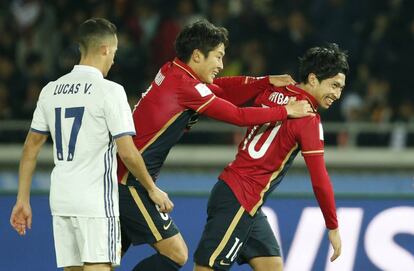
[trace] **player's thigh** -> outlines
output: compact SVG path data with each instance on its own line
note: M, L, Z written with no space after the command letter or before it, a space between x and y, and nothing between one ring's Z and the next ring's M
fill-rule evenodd
M122 233L122 238L123 250L126 251L130 244L136 245L143 244L154 244L178 234L179 230L168 213L159 212L158 207L150 198L146 190L141 185L129 186L119 184L119 199L120 217Z
M85 263L84 266L69 267L65 267L64 270L65 271L98 271L115 270L114 267L108 264L95 264Z
M249 263L250 265L252 259L257 259L252 262L256 262L269 265L270 270L274 270L278 266L280 262L280 260L276 258L281 257L280 248L268 221L266 217L261 208L257 212L254 218L254 222L250 232L249 237L242 249L238 259L239 264Z
M101 265L106 264L117 266L120 264L121 252L121 235L119 217L100 217L96 218L84 217L78 217L73 219L78 223L77 239L80 247L81 258L82 262L90 265L95 264Z
M53 223L56 248L57 262L59 267L71 267L84 265L84 263L104 263L111 264L115 266L119 265L121 253L121 238L119 218L115 217L108 218L104 217L67 217L53 216Z
M85 263L84 266L83 271L110 271L112 270L112 266L110 264L98 263Z
M64 267L64 269L62 270L67 271L81 271L85 270L83 268L83 266L72 266L70 267Z
M213 268L215 270L228 270L234 262L248 236L253 219L241 206L228 186L220 180L214 187L210 196L208 204L208 218L200 241L194 255L194 261L198 266L198 270L202 266Z
M65 267L65 269L69 271L71 270L75 271L77 267L83 266L83 262L81 260L80 250L77 242L76 231L75 226L73 225L71 217L57 216L53 216L53 230L55 249L57 265L59 267ZM75 269L66 269L67 268L73 268Z

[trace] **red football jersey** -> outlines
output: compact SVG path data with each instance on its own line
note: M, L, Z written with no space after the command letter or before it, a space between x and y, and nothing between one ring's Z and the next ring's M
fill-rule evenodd
M257 211L265 199L282 180L298 152L301 151L305 159L310 156L317 156L322 161L321 165L315 167L318 163L307 163L308 168L311 173L315 194L321 206L325 219L327 227L332 229L337 227L335 205L332 188L323 160L324 146L322 125L320 121L320 117L317 113L315 116L298 119L288 119L281 122L253 126L248 129L244 138L240 144L235 160L226 167L219 177L228 184L243 207L252 215ZM268 107L280 106L288 103L290 97L294 97L298 100L308 100L316 112L317 104L316 100L308 93L296 86L291 85L286 87L270 87L257 97L255 101L255 106ZM315 171L324 173L318 175L312 174Z
M198 114L202 113L213 118L238 125L249 126L255 124L284 119L288 116L284 107L272 108L264 110L256 107L238 108L234 104L240 104L254 97L269 86L269 78L256 79L244 76L225 78L215 80L224 87L203 84L189 66L175 58L174 62L168 62L162 67L149 87L135 107L133 114L133 118L137 136L133 137L134 143L141 153L149 173L155 180L171 148L176 144L188 127L192 125ZM127 169L119 159L118 180L125 185ZM131 177L131 185L137 182Z

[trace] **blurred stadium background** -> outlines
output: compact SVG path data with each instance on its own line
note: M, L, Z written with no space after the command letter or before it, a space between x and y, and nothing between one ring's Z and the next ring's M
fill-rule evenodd
M412 73L414 69L414 2L407 0L289 0L145 0L81 1L59 0L12 0L0 2L0 238L1 270L56 270L48 197L49 173L53 164L50 144L41 153L33 186L32 207L34 211L33 228L25 238L19 238L8 222L17 187L17 170L21 149L40 90L45 83L69 71L78 60L77 48L71 41L78 24L89 17L106 17L117 25L119 33L119 50L109 78L125 86L131 105L135 104L161 65L174 57L173 40L184 24L203 18L229 29L231 43L226 53L224 75L249 75L256 76L288 73L296 77L297 59L308 47L334 41L349 52L351 69L342 98L328 112L323 112L327 165L335 188L343 243L343 256L333 264L328 263L329 248L322 219L313 195L302 157L297 157L294 166L266 205L266 212L283 249L287 270L414 270L414 95L412 89ZM232 160L243 129L202 118L173 150L160 177L160 186L169 192L176 205L173 215L189 245L190 257L183 270L191 270L193 253L206 218L205 209L208 193L221 169ZM127 254L119 270L130 270L136 261L152 252L148 247L136 247ZM234 266L233 270L250 270L245 267Z

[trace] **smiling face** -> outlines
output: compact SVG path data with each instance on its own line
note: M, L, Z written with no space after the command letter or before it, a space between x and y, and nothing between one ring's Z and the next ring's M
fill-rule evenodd
M311 93L317 101L319 105L323 108L328 109L334 102L340 98L343 89L345 85L345 81L346 77L343 73L339 73L331 78L324 79L326 80L319 81L314 74L309 74L309 83L312 87Z
M225 54L225 46L221 43L211 51L210 51L206 57L200 50L194 50L191 60L188 64L198 76L202 82L210 84L221 70L223 69L223 58Z

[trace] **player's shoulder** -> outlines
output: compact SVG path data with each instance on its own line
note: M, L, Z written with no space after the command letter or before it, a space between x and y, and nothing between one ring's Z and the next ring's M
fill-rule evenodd
M103 80L103 84L104 84L111 88L112 89L114 88L122 90L124 89L122 85L116 82L104 78Z
M124 94L125 92L124 87L120 84L110 80L104 78L103 80L102 78L102 90L104 91L104 95L112 94L113 95L117 95Z
M42 88L39 96L39 100L41 100L48 96L52 95L54 91L54 90L57 80L53 81L50 81ZM51 95L48 95L49 94Z
M298 131L305 132L309 130L310 129L314 129L320 125L321 124L320 117L320 116L317 112L315 115L311 116L301 117L303 118L288 119L289 124L290 122L290 127L294 129L296 128Z
M166 63L159 71L163 76L168 83L178 85L193 85L198 82L199 82L199 80L195 78L186 70L179 66L175 65L171 63Z
M184 72L179 70L175 70L175 71L170 73L166 75L166 77L171 83L175 83L175 84L184 86L189 85L193 85L199 82L201 82Z

